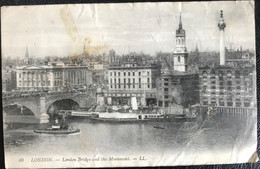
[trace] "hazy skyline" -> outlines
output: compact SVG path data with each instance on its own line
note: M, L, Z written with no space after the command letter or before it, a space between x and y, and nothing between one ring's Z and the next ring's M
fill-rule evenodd
M219 47L219 31L217 26L221 9L224 13L224 18L227 26L225 32L226 42L232 41L235 47L240 45L245 49L255 49L255 43L254 6L252 1L238 2L190 2L136 3L102 4L53 5L37 6L16 6L2 7L1 13L2 27L2 55L14 57L20 56L24 57L26 46L28 46L30 55L37 57L52 56L67 56L76 55L82 52L84 43L88 52L92 54L107 53L110 49L114 49L118 54L125 54L131 52L141 52L153 55L157 52L161 51L166 52L173 52L175 47L175 33L179 23L179 16L181 12L183 28L186 32L186 42L188 51L193 51L197 43L198 47L200 51L218 51Z

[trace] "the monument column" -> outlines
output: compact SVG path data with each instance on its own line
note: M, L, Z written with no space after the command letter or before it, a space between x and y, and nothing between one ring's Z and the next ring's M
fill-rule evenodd
M218 25L220 33L220 65L225 65L225 47L224 38L225 40L224 35L224 30L226 26L225 22L224 21L223 14L223 10L221 10L220 17Z

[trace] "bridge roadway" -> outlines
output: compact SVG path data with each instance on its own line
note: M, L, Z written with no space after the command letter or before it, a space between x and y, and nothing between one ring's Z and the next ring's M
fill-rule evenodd
M15 105L22 106L26 107L32 111L37 119L40 119L47 115L47 111L54 102L67 99L71 100L77 103L81 109L82 108L88 107L90 106L96 102L96 98L95 93L88 91L85 92L64 92L50 93L46 93L43 95L30 95L26 97L3 97L2 102L3 108L4 108L11 105Z

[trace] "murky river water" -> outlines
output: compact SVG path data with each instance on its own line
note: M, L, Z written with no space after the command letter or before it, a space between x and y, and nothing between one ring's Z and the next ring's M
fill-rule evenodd
M74 120L70 122L74 127L78 128L82 131L77 134L67 135L63 136L45 135L33 133L33 129L35 129L36 125L22 126L15 129L6 129L4 138L6 155L7 159L13 156L32 157L54 156L56 155L69 157L71 156L102 155L107 156L111 155L126 156L138 154L146 155L150 155L165 156L170 155L175 160L174 164L192 163L191 157L193 159L196 154L197 161L202 163L207 162L207 163L214 162L217 158L221 158L222 162L226 163L244 158L244 155L249 148L256 146L256 114L247 116L243 115L228 115L218 114L216 115L211 115L195 122L171 122L163 123L157 122L135 123L126 123L122 124L112 123L93 122L86 119ZM157 129L153 126L159 126L165 129ZM198 158L198 155L203 155L204 152L204 156Z

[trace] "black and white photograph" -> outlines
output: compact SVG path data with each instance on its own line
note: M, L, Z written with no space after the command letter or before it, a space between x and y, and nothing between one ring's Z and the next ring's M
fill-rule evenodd
M257 97L255 39L255 1L209 1L207 2L165 2L105 3L5 6L1 6L1 49L2 71L2 107L4 150L6 168L66 168L172 166L246 163L258 161L257 148Z

